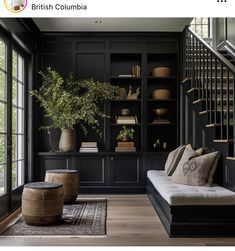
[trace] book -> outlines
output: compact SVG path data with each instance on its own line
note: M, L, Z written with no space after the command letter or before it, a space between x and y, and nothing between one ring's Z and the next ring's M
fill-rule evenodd
M136 78L140 77L140 75L141 69L139 65L134 65L136 66L132 66L132 76L134 77L138 77Z
M84 153L87 152L87 153L90 152L98 152L98 148L83 148L81 147L79 151Z
M119 74L118 77L131 77L129 78L133 77L132 74Z
M115 152L136 152L136 147L115 147Z
M117 146L118 144L118 147L134 147L134 142L118 142Z
M116 120L116 123L119 124L137 124L136 118L137 120L136 116L118 116Z
M81 147L97 147L97 142L81 142Z
M151 123L156 124L170 124L172 123L168 120L156 120L158 119L152 121L154 122Z

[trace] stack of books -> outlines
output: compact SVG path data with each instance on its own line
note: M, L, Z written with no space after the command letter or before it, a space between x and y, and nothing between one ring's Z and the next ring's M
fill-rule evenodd
M162 125L167 124L171 124L169 120L165 119L154 119L152 123L155 124L164 124Z
M118 77L129 78L133 77L133 75L131 74L119 74Z
M132 76L135 77L139 78L141 74L140 75L141 69L142 68L138 65L134 65L136 66L132 66Z
M119 124L138 124L138 121L137 116L119 116L117 117L116 118L116 123Z
M115 148L115 152L136 152L136 147L134 146L134 142L118 142L117 148L116 146Z
M85 153L98 152L97 142L82 142L81 144L80 151L81 153Z

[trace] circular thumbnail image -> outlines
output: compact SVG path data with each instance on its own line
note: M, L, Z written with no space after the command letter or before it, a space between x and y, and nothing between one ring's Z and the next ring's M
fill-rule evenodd
M4 0L5 6L9 11L16 13L23 11L26 8L27 4L27 0Z

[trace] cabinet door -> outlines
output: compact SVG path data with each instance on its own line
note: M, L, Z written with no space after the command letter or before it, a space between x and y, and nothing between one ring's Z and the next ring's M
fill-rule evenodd
M110 163L111 171L110 169L111 180L111 184L113 185L128 186L140 184L141 179L140 174L140 158L135 156L136 157L124 156L112 156L114 157L110 157Z
M52 156L50 157L41 157L40 160L40 166L41 174L38 176L37 174L38 179L37 177L37 181L40 176L40 180L44 180L45 174L47 170L64 169L69 169L70 167L70 157L66 156Z
M73 164L74 168L78 170L80 174L80 185L83 186L88 186L93 185L97 186L101 185L105 185L106 181L106 177L105 172L106 174L105 165L105 158L104 156L96 157L90 156L86 156L88 157L76 157Z

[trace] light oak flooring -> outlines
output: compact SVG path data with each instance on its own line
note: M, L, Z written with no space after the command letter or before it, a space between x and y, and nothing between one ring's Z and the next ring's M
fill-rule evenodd
M224 246L231 245L235 245L235 238L169 238L149 200L146 195L99 195L95 196L82 196L87 197L108 198L107 227L107 238L9 238L0 237L0 245L22 245L43 246L41 245L66 246L86 245L93 246L103 245L114 246L118 245L131 246L143 246L147 245L156 246L154 245L163 246L177 246L181 245L185 246L190 245L204 246L213 245L220 245ZM8 219L1 223L0 224L0 228L9 221ZM10 217L13 219L20 210Z

